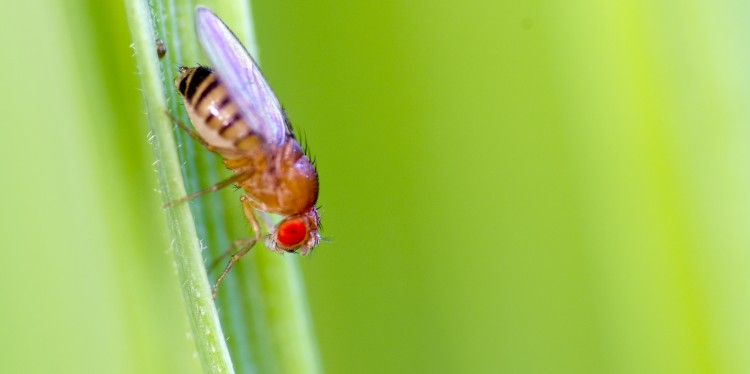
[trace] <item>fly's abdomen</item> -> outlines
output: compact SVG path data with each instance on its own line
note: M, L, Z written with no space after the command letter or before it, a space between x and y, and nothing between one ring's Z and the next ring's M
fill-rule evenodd
M215 147L243 152L252 150L262 145L262 140L248 126L217 76L208 68L199 66L195 68L180 68L182 73L175 81L175 85L182 96L189 116L193 125L196 130L206 142Z

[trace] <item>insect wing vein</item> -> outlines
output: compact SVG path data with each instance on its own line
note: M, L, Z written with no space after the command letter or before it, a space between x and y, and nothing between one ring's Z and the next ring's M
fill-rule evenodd
M283 112L277 98L262 75L256 63L236 37L223 22L216 15L206 8L198 7L196 11L196 25L199 40L214 70L249 127L263 137L266 142L272 145L279 145L284 141L286 134L286 127Z

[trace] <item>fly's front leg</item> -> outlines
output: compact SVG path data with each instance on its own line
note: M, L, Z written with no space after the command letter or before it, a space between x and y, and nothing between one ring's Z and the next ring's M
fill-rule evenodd
M254 214L254 208L251 200L244 194L241 198L244 214L246 218L251 225L254 232L254 238L243 239L244 245L236 252L231 256L229 262L226 266L213 287L212 294L212 299L215 299L218 287L233 266L240 258L250 251L255 244L260 240L261 233L259 224Z

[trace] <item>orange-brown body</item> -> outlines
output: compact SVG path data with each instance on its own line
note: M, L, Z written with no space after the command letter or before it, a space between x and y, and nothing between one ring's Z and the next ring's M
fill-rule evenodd
M184 69L180 82L185 82L183 95L188 113L195 129L209 145L216 147L215 151L224 157L224 164L236 174L247 174L247 178L236 182L253 200L257 209L286 216L304 212L315 206L318 193L318 178L314 167L293 137L288 137L283 144L272 149L247 125L214 73L210 72L205 77L195 68ZM194 91L190 91L191 84L195 86ZM193 78L201 82L192 82Z
M193 125L206 147L222 156L224 164L237 175L232 182L244 190L243 202L248 203L253 209L286 216L278 226L289 220L302 220L308 232L302 243L291 246L273 235L266 242L273 250L292 252L300 249L300 254L305 254L319 241L318 228L318 216L315 206L318 195L318 178L314 165L304 153L290 131L283 143L277 145L269 144L245 122L215 73L204 67L191 68L181 68L181 74L175 81L176 86L183 97L186 109ZM251 222L257 231L257 224ZM247 220L255 220L249 215Z

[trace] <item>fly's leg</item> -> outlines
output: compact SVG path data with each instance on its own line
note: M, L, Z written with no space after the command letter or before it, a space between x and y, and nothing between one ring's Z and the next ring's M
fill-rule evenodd
M269 215L269 214L264 211L259 210L259 212L261 216L261 218L266 228L269 229L275 226Z
M232 245L224 252L212 261L208 268L207 268L209 272L214 270L224 259L236 253L240 250L246 246L252 246L256 242L256 238L242 238L234 241Z
M165 112L172 122L184 131L196 141L206 148L210 151L221 154L222 155L235 154L237 150L218 147L214 146L206 142L197 132L192 129L188 127L179 119L175 117L169 112L165 110Z
M241 198L244 214L246 218L251 225L254 232L254 238L244 239L245 243L243 247L233 254L231 256L229 261L213 287L212 294L212 299L215 299L218 287L235 263L243 256L250 251L255 244L260 240L261 233L259 224L254 214L254 209L251 201L245 194Z
M169 202L164 204L162 208L166 208L192 199L207 193L213 192L230 185L244 180L248 178L252 175L251 171L236 174L206 189L196 192L175 200Z

